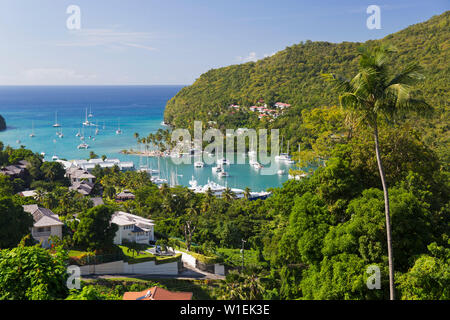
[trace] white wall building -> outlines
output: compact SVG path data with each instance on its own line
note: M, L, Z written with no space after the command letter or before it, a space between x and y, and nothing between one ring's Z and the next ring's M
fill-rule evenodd
M51 210L45 208L39 207L35 204L33 205L23 205L24 211L25 211L33 215L34 223L31 232L33 238L37 241L41 242L43 247L49 248L51 244L49 241L49 236L56 236L62 239L62 229L63 223L59 219L58 215L54 214Z
M114 243L120 245L122 244L124 239L125 239L131 242L135 242L143 244L149 244L149 241L154 241L154 225L153 220L145 219L145 218L128 213L120 211L114 213L111 222L118 225L118 231L117 231L114 239Z

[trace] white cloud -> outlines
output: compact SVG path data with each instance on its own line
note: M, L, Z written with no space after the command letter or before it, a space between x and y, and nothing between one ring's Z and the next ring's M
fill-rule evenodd
M72 69L56 68L32 68L21 72L21 78L23 82L27 83L31 83L60 84L78 82L82 83L86 81L93 80L98 77L94 74L81 74Z
M82 29L78 30L71 30L67 32L71 37L71 41L60 42L56 44L59 46L82 47L93 47L97 46L116 47L133 47L153 51L157 49L147 44L149 41L157 37L155 34L147 32L123 32L112 29Z
M258 59L256 53L257 52L250 52L248 56L246 57L237 57L237 60L241 62L249 62L251 61L256 62Z

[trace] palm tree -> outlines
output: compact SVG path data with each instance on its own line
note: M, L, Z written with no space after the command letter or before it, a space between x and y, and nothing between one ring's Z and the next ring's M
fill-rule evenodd
M248 199L250 198L250 194L251 190L249 187L246 187L244 190L244 195L245 199L249 200Z
M349 81L331 74L323 74L325 79L332 82L336 90L340 93L339 98L341 107L350 111L350 114L372 130L375 144L375 150L377 162L384 194L389 271L390 291L390 299L395 300L394 283L394 266L391 233L390 213L388 189L380 151L378 126L382 118L393 122L400 116L412 111L419 113L428 113L433 110L425 101L412 97L412 85L424 77L419 72L419 66L415 63L411 63L397 73L392 73L388 70L387 61L389 53L394 52L394 48L390 46L378 46L372 49L366 48L360 48L359 73Z
M227 187L224 191L222 195L223 197L226 201L230 201L234 199L235 197L234 191L233 193L229 187Z
M133 136L134 136L134 137L137 141L137 152L139 149L139 133L135 132Z

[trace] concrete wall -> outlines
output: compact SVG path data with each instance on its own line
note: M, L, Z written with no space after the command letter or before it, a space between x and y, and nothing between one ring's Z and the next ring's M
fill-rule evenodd
M93 265L80 266L81 275L98 274L141 274L178 275L178 261L168 263L160 264L155 264L155 261L149 261L141 263L129 264L121 260L122 261L117 261L108 263Z

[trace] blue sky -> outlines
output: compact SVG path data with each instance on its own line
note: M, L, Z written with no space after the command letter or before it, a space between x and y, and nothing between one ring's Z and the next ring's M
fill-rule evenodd
M0 5L0 56L2 64L0 68L0 85L77 85L190 84L203 73L210 69L259 59L304 40L339 42L346 41L363 41L380 38L448 10L450 6L448 0L348 1L307 1L279 0L275 1L231 0L66 0L1 0ZM381 29L370 30L365 26L368 15L365 8L374 4L381 8ZM81 30L69 30L66 26L66 21L70 15L65 12L69 5L78 5L81 10Z

